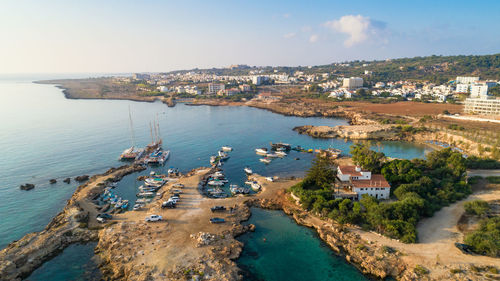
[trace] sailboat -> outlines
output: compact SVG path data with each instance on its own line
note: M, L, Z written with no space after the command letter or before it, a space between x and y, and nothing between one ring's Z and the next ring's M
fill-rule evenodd
M148 145L148 151L152 151L146 158L144 161L146 164L159 165L163 165L168 159L170 155L170 151L168 150L164 151L162 148L162 140L160 136L160 130L159 121L156 121L154 125L154 136L153 131L151 123L150 124L151 135L152 141L150 145Z
M132 118L131 114L130 105L129 108L129 123L131 135L131 147L123 151L119 159L123 161L133 161L138 159L143 155L144 151L144 149L136 149L135 146L135 134L134 134Z

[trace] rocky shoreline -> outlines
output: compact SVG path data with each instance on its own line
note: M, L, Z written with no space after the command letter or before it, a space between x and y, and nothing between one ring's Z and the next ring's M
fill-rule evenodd
M32 272L46 261L58 254L71 244L76 243L83 243L91 241L96 241L98 238L97 228L89 227L91 220L95 218L97 211L91 201L95 196L103 191L106 181L117 181L126 175L144 169L142 166L123 166L118 168L112 168L102 174L91 177L87 183L79 186L62 211L40 232L29 233L22 238L11 243L0 252L0 280L20 280L29 276Z

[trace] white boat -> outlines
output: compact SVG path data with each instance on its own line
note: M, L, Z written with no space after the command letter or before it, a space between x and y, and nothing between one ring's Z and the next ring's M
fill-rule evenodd
M211 181L210 182L209 180L208 185L217 186L223 186L225 183L222 181L217 180L213 180Z
M275 158L280 157L275 153L269 153L265 156L272 158Z
M280 157L284 157L287 156L287 153L283 151L276 151L278 152L274 153Z
M138 210L144 207L144 205L142 204L136 204L133 206L133 210Z
M246 183L244 184L248 185L252 185L254 182L255 181L248 180L244 182Z
M225 152L221 150L222 151L218 151L218 155L222 161L223 161L229 158L229 156Z
M224 151L228 152L233 150L232 147L226 146L222 146L222 151Z
M213 174L212 173L212 177L217 178L225 177L224 176L224 174L222 172L218 171L216 172Z
M245 173L250 175L253 174L253 170L252 172L251 168L247 167L244 168Z
M217 160L217 156L211 156L210 159L210 164L213 165L215 164Z
M153 192L141 192L135 195L140 198L148 197L152 197L156 194Z
M255 152L258 154L263 155L267 155L268 151L267 148L259 148L255 149Z
M271 182L274 182L274 178L272 177L266 177L265 179Z
M271 160L267 158L263 158L259 159L259 161L264 163L267 164L271 163Z
M251 184L251 188L255 191L259 191L261 189L261 185L256 182L254 182Z

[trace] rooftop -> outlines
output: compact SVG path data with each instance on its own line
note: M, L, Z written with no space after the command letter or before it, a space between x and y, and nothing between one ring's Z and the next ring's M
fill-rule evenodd
M381 174L373 174L370 180L352 180L352 186L355 188L378 187L387 188L390 188L390 185Z

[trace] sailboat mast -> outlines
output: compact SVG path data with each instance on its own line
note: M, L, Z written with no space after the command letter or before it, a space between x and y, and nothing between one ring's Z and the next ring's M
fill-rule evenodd
M149 123L150 129L151 143L154 144L154 141L153 134L152 125L150 121Z
M135 136L133 127L133 123L132 119L130 105L129 108L129 122L130 122L129 124L131 132L131 141L132 147L135 147Z

